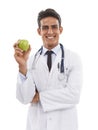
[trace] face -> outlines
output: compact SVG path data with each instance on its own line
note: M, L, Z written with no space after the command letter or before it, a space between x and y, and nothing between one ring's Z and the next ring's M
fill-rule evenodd
M47 18L43 18L40 22L40 26L41 25L39 29L38 27L38 33L42 38L44 47L48 49L51 49L58 45L59 41L59 36L62 32L63 28L61 27L59 27L59 23L57 19L53 17L45 17Z

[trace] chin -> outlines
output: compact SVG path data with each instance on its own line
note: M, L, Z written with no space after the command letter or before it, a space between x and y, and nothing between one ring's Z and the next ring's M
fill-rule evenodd
M47 47L51 49L55 47L56 45L57 47L57 44L49 43L48 42Z

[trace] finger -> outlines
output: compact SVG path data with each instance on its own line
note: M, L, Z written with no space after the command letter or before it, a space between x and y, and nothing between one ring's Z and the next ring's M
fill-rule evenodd
M13 44L14 49L18 47L18 43L14 43L14 46Z
M13 45L15 52L18 51L23 52L23 50L18 47L18 43L16 43Z
M19 49L18 43L19 45L19 39L13 46L15 50L16 50L16 49L21 51L22 53L23 51L20 47Z
M21 56L19 55L21 54L14 54L15 59L16 59Z
M31 51L31 46L29 44L29 49L26 51L29 52Z
M23 56L23 52L18 49L15 49L14 57L15 55L15 57L19 56Z
M15 51L18 51L23 53L24 51L18 47L15 47Z

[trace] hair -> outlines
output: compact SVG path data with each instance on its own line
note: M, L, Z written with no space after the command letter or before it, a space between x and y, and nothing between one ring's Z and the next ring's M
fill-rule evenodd
M40 28L41 24L40 23L41 19L48 17L53 17L57 19L59 23L59 26L61 26L61 19L60 15L53 9L49 8L44 11L43 10L39 12L37 20L39 28Z

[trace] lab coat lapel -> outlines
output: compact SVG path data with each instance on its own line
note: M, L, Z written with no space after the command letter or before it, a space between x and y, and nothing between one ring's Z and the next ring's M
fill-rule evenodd
M45 68L43 69L47 71L48 69L48 67L44 57L41 55L40 56L40 57L38 61L38 64L40 64L40 67Z

